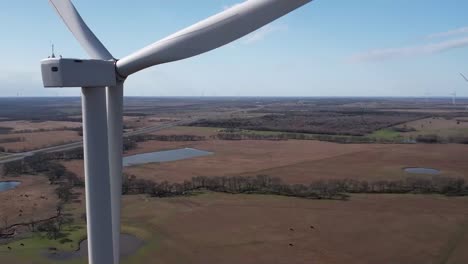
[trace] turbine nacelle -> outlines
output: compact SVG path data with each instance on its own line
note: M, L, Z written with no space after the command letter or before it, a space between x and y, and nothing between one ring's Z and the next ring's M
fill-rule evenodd
M117 78L115 68L115 61L111 60L87 60L67 58L49 58L41 61L41 66L42 78L44 87L106 87L115 86L117 82Z

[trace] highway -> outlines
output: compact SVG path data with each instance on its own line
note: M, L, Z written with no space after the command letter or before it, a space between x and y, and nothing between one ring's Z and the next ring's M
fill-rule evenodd
M227 117L231 115L236 113L257 110L263 107L257 107L253 108L248 108L225 112L211 112L213 113L197 116L193 116L190 118L156 125L140 128L124 133L124 137L139 135L145 134L162 130L170 128L175 126L179 126L186 125L198 121L202 119L211 118L220 118ZM49 153L65 151L71 150L79 148L83 146L83 141L78 141L76 142L70 143L49 147L47 147L35 150L19 153L0 153L4 156L0 156L0 165L8 162L20 160L38 153Z
M2 164L13 161L21 160L26 157L31 156L38 153L49 153L65 151L71 150L79 148L83 146L83 141L79 141L71 143L49 147L39 149L20 153L1 153L6 156L0 156L0 164ZM124 137L139 135L158 131L176 126L184 125L193 122L198 119L185 119L187 120L182 120L161 124L140 128L130 132L124 133Z

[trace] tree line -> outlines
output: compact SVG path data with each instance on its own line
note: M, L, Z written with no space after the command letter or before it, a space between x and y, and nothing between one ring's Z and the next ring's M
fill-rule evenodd
M371 181L347 179L327 180L321 180L315 181L310 184L289 184L285 183L279 178L262 175L254 176L210 177L200 176L187 180L182 183L171 183L164 181L160 183L148 180L138 179L133 175L129 176L125 175L123 185L123 194L147 194L156 197L167 197L185 195L189 195L197 191L204 190L235 194L266 194L297 197L312 199L332 199L343 200L348 198L348 194L355 193L371 193L375 194L388 193L408 194L406 193L425 194L440 194L452 196L461 196L468 195L468 188L464 179L438 176L430 177L419 176L411 177L401 180L389 180Z
M9 127L1 127L0 125L0 134L6 134L11 133L9 132L13 130L13 128Z
M434 144L455 143L456 144L468 144L468 137L466 136L461 135L451 136L446 138L439 136L435 134L429 134L425 135L420 135L416 137L416 141L419 143Z
M289 140L314 140L346 144L362 144L379 143L383 144L394 143L400 144L411 143L436 144L450 143L463 144L468 144L468 137L464 136L453 136L446 138L444 138L434 134L423 135L419 135L414 138L407 139L403 138L389 139L364 136L327 135L321 134L282 133L267 134L243 132L237 132L226 130L210 137L211 139L226 140L270 140L274 141Z
M45 153L39 153L29 157L26 157L22 160L9 162L3 165L3 175L10 176L17 176L24 174L36 175L41 174L46 176L51 184L59 185L55 190L58 197L62 203L68 203L73 197L72 188L76 186L84 187L84 181L74 173L67 170L64 166L53 159L55 157L60 154L56 153L47 154ZM78 150L70 151L70 153L79 153L79 149Z
M84 187L84 181L75 174L69 171L61 164L56 161L58 159L63 159L67 157L71 159L83 157L82 148L61 153L38 153L32 156L26 157L22 160L9 162L3 165L3 175L10 176L19 176L20 174L41 175L48 177L50 184L58 185L55 192L59 200L57 207L57 215L49 219L41 220L37 220L31 219L29 223L15 224L27 226L31 232L42 232L50 239L57 239L61 238L60 243L71 242L62 231L63 226L70 225L73 221L72 215L62 214L63 206L74 198L74 194L72 188L76 186ZM4 233L12 227L5 223L3 229L0 229L0 234ZM14 235L8 233L4 236Z
M133 175L124 175L123 194L147 194L157 197L166 197L190 194L203 189L216 192L235 193L248 193L269 194L317 199L346 199L348 193L411 193L457 195L468 195L468 188L464 179L442 176L413 176L398 180L386 180L372 181L348 179L322 180L315 181L309 184L286 184L279 178L262 175L252 177L248 176L214 177L200 176L187 180L182 183L156 182L137 178ZM71 189L75 186L84 186L84 181L55 160L83 158L82 148L60 153L39 153L19 161L15 161L4 164L3 169L3 174L13 176L23 174L42 174L47 176L51 184L58 184L59 186L56 190L58 196L64 203L69 201L72 197Z
M25 138L23 137L11 137L7 138L0 138L0 143L8 143L21 142L25 141Z
M236 176L228 177L212 177L198 176L180 183L172 183L165 181L159 183L150 180L138 179L133 175L130 176L126 175L123 182L123 194L147 194L154 197L168 197L190 195L196 192L205 190L209 191L236 194L267 194L298 197L312 199L330 199L345 200L348 196L333 189L324 188L324 189L311 188L312 185L308 186L299 184L292 185L284 183L280 178L274 178L264 175L260 175L253 177Z
M28 174L32 175L43 174L47 176L51 184L55 184L65 182L69 182L74 186L83 184L81 179L75 174L69 171L61 164L57 162L50 158L49 154L36 154L32 156L26 157L22 160L12 161L7 163L3 165L3 174L9 176L17 176L21 174Z
M43 132L60 131L75 131L79 132L82 131L82 127L61 127L57 128L46 128L32 129L14 130L9 130L8 132L0 133L1 134L23 134L39 132Z
M149 141L153 140L158 141L169 141L173 142L188 141L202 141L206 140L206 137L202 136L190 135L159 135L147 134L144 134L140 135L136 135L124 138L124 144L123 150L126 151L137 148L137 143Z
M380 139L376 138L361 136L349 136L317 134L289 133L282 133L266 134L254 133L232 132L221 132L211 137L212 139L225 140L269 140L273 141L294 140L314 140L346 144L358 143L362 144L371 143L403 143L401 142L395 142L395 140Z
M60 243L67 243L73 241L69 239L67 234L63 233L63 229L65 226L69 226L74 223L73 214L63 213L63 205L59 204L56 209L57 211L57 216L51 218L40 223L36 223L32 222L30 224L30 230L33 232L41 232L45 234L48 239L52 240L56 240L60 238Z
M413 113L408 112L404 113L395 111L377 111L366 109L367 110L337 109L332 110L326 109L281 109L270 110L262 108L260 111L251 111L264 114L265 115L245 118L236 117L220 119L203 119L195 121L189 125L193 126L233 128L239 128L248 130L285 132L313 134L337 135L360 136L364 136L378 130L387 128L415 120L427 117L427 114Z

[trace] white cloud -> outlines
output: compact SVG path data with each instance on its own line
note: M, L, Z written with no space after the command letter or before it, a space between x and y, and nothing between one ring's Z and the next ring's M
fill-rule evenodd
M459 28L443 32L436 33L428 35L427 38L431 39L438 38L442 38L455 36L460 35L468 34L468 27L462 27L460 28Z
M437 42L429 42L417 45L393 48L375 49L355 54L346 59L351 62L372 62L403 58L436 54L454 49L468 47L468 27L461 27L455 29L431 34L424 37L423 40L428 41L435 41L438 39L448 38L452 37L452 39L440 40Z
M397 48L377 49L352 55L349 59L349 61L354 62L368 62L381 61L393 59L410 57L435 54L458 48L468 47L468 36L463 38L453 39L435 43L421 44L423 45L405 47Z
M250 34L243 38L242 43L247 45L249 44L253 44L255 43L263 40L270 35L274 33L282 31L285 31L289 28L285 25L281 25L269 24L262 28Z

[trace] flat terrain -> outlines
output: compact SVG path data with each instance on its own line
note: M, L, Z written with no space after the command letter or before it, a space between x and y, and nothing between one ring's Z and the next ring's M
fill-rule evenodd
M225 141L213 140L211 141L204 141L185 144L185 147L195 148L215 153L214 155L196 158L188 160L164 163L155 163L139 166L127 168L125 172L144 178L159 181L166 180L174 182L179 182L197 176L231 176L259 171L277 167L281 167L312 160L319 160L357 152L374 148L380 148L376 145L343 145L332 143L313 141L253 141L249 140L241 141ZM142 151L147 152L152 148L159 148L160 142L153 141L151 142L145 142ZM289 177L291 175L285 175L281 178Z
M151 134L158 135L192 135L205 137L209 138L211 136L215 136L221 130L217 128L203 127L197 127L181 126L177 126L179 127L175 127L151 133Z
M157 181L167 180L173 182L179 182L194 176L212 176L255 175L263 174L281 178L290 183L303 183L307 184L315 180L340 179L381 180L399 179L408 175L402 171L407 167L426 167L440 169L443 175L468 178L468 158L465 154L468 150L468 146L455 144L435 145L420 144L412 145L342 144L314 141L298 141L294 140L282 141L222 141L214 140L182 144L178 141L173 147L191 147L214 152L214 155L187 160L164 163L155 163L127 168L126 172L135 175L139 178L151 179ZM168 144L164 142L150 141L144 143L144 147L138 150L145 152L154 151Z
M153 233L147 249L134 258L132 263L139 263L146 259L158 259L158 263L354 263L358 264L393 263L405 264L424 263L464 263L468 256L460 241L468 238L467 230L468 212L464 209L468 204L468 198L449 198L437 196L389 195L356 195L349 202L317 201L281 197L209 194L190 198L158 199L149 199L139 196L126 197L124 205L124 222L137 227L145 227Z
M182 137L174 137L167 141L138 142L135 148L124 154L129 155L189 147L212 152L214 155L172 162L147 164L125 168L125 172L138 178L154 181L182 182L195 176L253 176L261 174L280 178L290 184L298 183L307 184L318 180L349 179L373 181L402 179L411 176L402 170L407 167L422 167L439 169L442 177L460 177L468 181L468 144L396 144L394 138L415 138L419 135L435 134L441 137L468 137L468 113L462 105L454 107L446 97L428 100L413 98L125 98L125 123L127 131L181 119L204 120L196 126L175 127L150 133L154 135L188 135L206 137L201 141L179 141ZM467 264L468 253L468 197L448 197L439 195L387 194L351 195L349 201L314 200L265 195L235 195L205 192L183 197L156 198L140 195L123 196L123 233L135 235L145 244L134 256L124 259L123 263L256 263L397 264ZM18 142L1 143L0 147L15 151L38 148L82 139L77 131L37 131L41 129L62 129L65 124L80 124L80 101L76 98L29 99L0 99L1 104L0 139L22 137ZM0 263L55 263L46 257L51 247L69 251L77 249L79 243L86 235L84 218L85 206L84 188L74 187L75 198L64 206L64 213L73 216L74 223L64 227L68 242L47 239L44 233L22 234L18 240L6 245L0 239ZM46 177L23 175L19 177L0 178L0 180L19 180L23 183L16 189L0 193L0 217L7 215L10 224L45 218L55 215L58 202L55 190L59 185L50 185ZM394 144L346 144L309 140L269 140L288 131L299 135L327 133L327 140L336 142L348 136L357 142L376 142L359 140L373 137L387 139ZM67 169L83 178L83 160L60 161ZM218 133L252 135L241 140L221 140ZM56 262L59 263L86 263L85 258ZM36 130L31 133L9 133L13 131ZM412 132L400 132L394 128L406 129Z
M33 220L35 221L49 218L56 215L56 207L58 200L54 191L57 186L50 185L46 177L40 176L32 176L24 175L20 177L0 177L0 181L19 181L22 183L15 188L4 192L0 192L0 222L0 228L5 227L5 216L9 225L29 222Z
M380 147L376 145L345 145L315 141L297 141L293 140L287 141L231 141L209 140L211 141L187 142L172 142L150 141L141 143L137 149L129 152L126 155L186 147L194 148L214 152L214 155L173 162L148 164L126 168L125 172L135 175L139 178L150 179L157 181L167 180L173 182L179 182L197 176L218 176L237 175L277 167L281 167L306 161L323 159ZM83 174L82 161L74 161L61 162L69 169L79 175Z
M143 116L124 116L124 125L130 129L132 129L151 126L163 124L169 122L178 121L179 119L168 117Z
M414 145L410 145L386 145L380 148L376 148L353 153L336 156L319 160L309 160L285 166L281 166L246 174L253 175L264 174L285 179L289 182L296 183L306 183L311 180L344 179L350 179L374 181L381 180L398 180L411 175L402 170L408 167L414 167L433 168L441 170L441 175L453 177L461 177L468 181L468 158L465 154L468 150L468 146L451 144L441 145L434 145L422 144Z
M77 131L54 131L38 132L26 133L12 134L0 135L0 139L21 138L21 141L15 142L5 143L1 143L0 146L5 148L9 152L20 152L53 146L72 142L81 140L82 138Z
M11 128L13 133L19 131L23 131L30 130L28 131L47 130L54 130L72 128L77 128L81 127L81 123L77 122L63 121L44 121L36 122L25 120L18 120L16 121L6 121L0 122L0 127Z
M465 154L468 150L468 146L459 144L443 144L439 145L421 144L394 145L390 144L342 144L314 141L299 141L295 140L281 141L228 141L213 140L197 142L168 142L152 141L141 143L140 147L126 155L186 147L195 148L214 152L214 155L172 162L160 163L153 163L125 168L125 172L139 178L157 181L181 182L196 176L224 176L247 175L253 176L262 174L281 178L287 182L308 184L316 180L341 179L350 179L374 181L379 180L397 180L409 176L403 169L409 167L426 167L441 170L441 174L445 176L464 178L468 180L468 158ZM70 170L81 176L83 175L83 165L81 160L61 162Z
M433 134L438 135L443 137L464 135L468 134L468 122L461 122L458 120L464 120L464 118L445 119L443 118L426 118L428 119L423 119L406 123L404 126L416 130L415 132L409 132L404 134L412 135L427 134Z
M360 264L391 263L407 264L422 263L447 264L464 264L468 256L465 246L468 239L468 213L465 209L468 205L468 198L449 198L441 196L407 195L353 195L351 201L325 201L258 195L201 194L196 196L158 199L141 196L125 196L123 203L123 222L125 231L136 235L145 241L143 248L134 256L124 259L123 263L159 263L163 264L182 263L286 263L341 263ZM7 260L17 263L29 263L26 256L33 256L31 249L16 247L10 252L4 246L0 246L0 261ZM52 263L44 255L38 254L34 259L35 263ZM86 263L82 260L62 263Z

